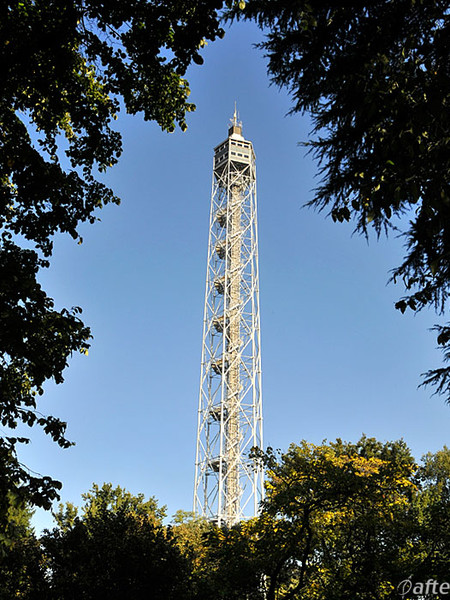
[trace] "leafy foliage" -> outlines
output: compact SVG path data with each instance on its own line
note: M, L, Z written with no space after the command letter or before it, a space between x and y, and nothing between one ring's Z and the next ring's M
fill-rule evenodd
M97 220L95 212L106 204L120 202L113 192L98 179L98 174L116 163L121 153L121 136L112 126L121 106L132 114L142 112L146 120L155 120L164 130L171 131L178 125L186 130L185 114L196 107L188 101L190 90L184 74L191 61L201 64L200 49L205 42L223 36L218 13L224 2L137 0L123 2L27 0L1 4L0 13L0 188L0 424L11 429L22 423L41 426L62 448L71 445L65 437L65 424L58 419L38 413L36 400L49 378L60 384L70 355L75 352L87 353L91 331L80 321L78 308L57 310L38 282L38 269L48 267L55 233L67 233L81 244L79 224ZM16 444L27 440L11 436L0 440L0 453L8 455L6 480L14 481L33 503L46 507L57 495L59 484L49 478L33 477L16 459Z
M37 396L42 395L44 382L52 378L59 384L63 381L63 371L67 365L70 354L77 350L87 352L89 331L78 318L79 309L56 311L52 300L43 291L36 279L40 261L35 251L20 248L7 239L0 250L0 340L2 355L0 359L0 423L11 430L15 429L20 422L29 426L38 425L61 447L66 448L71 445L65 436L66 424L57 418L40 414L37 410ZM14 494L20 494L33 504L49 508L61 485L51 478L32 475L16 458L15 449L17 443L28 443L28 437L8 435L0 440L0 483L2 490L14 490ZM0 504L0 524L5 515Z
M41 550L40 545L33 532L30 523L32 512L21 500L18 496L8 490L7 497L9 508L7 515L7 528L0 532L0 600L9 600L14 597L23 600L41 600L45 598L46 587L45 574L45 562Z
M262 600L265 596L262 582L267 556L263 555L261 546L257 544L258 534L256 528L259 522L255 519L247 522L243 522L231 528L213 526L204 536L203 546L204 550L201 557L200 566L197 570L197 588L200 592L198 596L199 600L215 597L221 600L247 598L251 600ZM273 555L273 546L270 553Z
M434 306L440 313L446 309L450 288L450 65L449 54L450 14L447 0L407 0L352 3L311 2L306 0L290 3L283 0L250 0L243 13L237 12L237 16L255 20L263 28L268 28L266 41L261 45L269 59L269 72L274 82L290 91L293 102L292 112L309 111L314 122L313 139L307 144L320 162L323 179L310 205L320 210L327 209L335 222L354 220L358 231L366 235L371 227L378 234L410 219L405 232L406 254L401 265L393 270L392 280L404 282L406 294L395 306L403 312L408 308L416 312L427 306ZM450 399L450 368L444 368L426 373L425 383L437 386L435 390ZM449 359L449 327L439 327L438 343L443 347L445 360Z
M172 529L181 550L194 564L198 562L203 550L203 540L205 536L212 527L211 523L204 518L196 515L193 512L178 510L174 516L172 522Z
M417 569L422 578L433 576L437 581L445 581L448 576L448 566L450 562L450 450L445 447L434 454L429 453L423 457L423 463L416 474L422 490L417 503L417 522L421 533L416 538L421 541L416 550L419 559Z
M153 497L146 500L142 494L135 496L120 487L94 485L83 497L83 505L79 508L71 504L61 505L56 515L56 528L44 533L39 544L28 528L29 512L11 504L10 519L14 540L0 558L0 581L6 583L4 598L19 597L25 600L87 598L164 598L201 600L216 599L281 600L349 600L398 599L398 584L409 577L414 581L447 581L449 560L450 488L450 451L446 448L426 456L418 467L403 441L383 443L363 436L357 443L341 442L291 445L283 455L270 449L265 453L257 453L268 469L267 493L260 516L230 528L217 526L182 510L177 512L170 526L162 523L165 512Z
M189 563L180 551L170 528L165 527L160 523L165 510L159 508L154 498L146 501L142 495L134 496L119 487L114 488L109 484L104 484L101 488L97 486L83 496L84 504L81 517L76 516L77 511L70 504L65 511L63 506L57 516L58 528L44 534L42 541L49 570L50 598L108 598L112 600L126 598L145 598L166 599L188 597Z
M374 599L398 597L397 585L411 574L419 581L433 574L445 581L442 569L447 558L440 559L436 554L446 541L446 534L433 528L450 514L442 493L438 491L427 466L437 460L443 464L439 453L430 457L423 468L418 468L404 442L383 443L364 437L355 444L338 441L332 443L291 445L288 451L280 455L272 450L258 454L265 462L268 470L267 493L260 516L230 529L214 529L206 536L205 573L206 590L215 590L218 598L289 599ZM447 482L446 467L439 467L442 480ZM433 502L426 501L426 495L435 494Z
M206 554L205 539L211 531L215 529L213 525L204 518L197 516L192 512L179 510L175 514L172 520L171 530L177 545L183 556L189 563L190 572L188 577L185 582L185 589L190 591L193 597L197 600L207 599L209 591L205 595L205 581L210 581L209 575L211 568L210 562L206 560ZM213 592L217 595L217 587Z
M405 510L416 488L411 479L416 465L403 442L383 444L373 439L363 437L357 444L345 443L340 440L318 446L304 442L300 446L293 445L278 460L271 449L265 456L269 477L263 514L266 518L265 524L272 538L272 547L278 537L276 560L268 571L268 598L274 598L281 590L284 598L343 598L351 591L353 597L364 598L384 597L386 589L392 589L404 574L402 556L410 531L405 522Z

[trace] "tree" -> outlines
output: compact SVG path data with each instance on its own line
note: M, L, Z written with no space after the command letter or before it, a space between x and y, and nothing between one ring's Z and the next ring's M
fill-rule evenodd
M204 598L208 598L208 594L205 595L205 581L209 581L208 574L211 568L210 561L206 559L206 549L205 540L210 531L214 529L214 525L202 517L196 515L192 512L188 511L178 510L173 517L171 526L171 530L177 545L180 550L182 555L186 558L190 566L190 570L189 577L186 581L186 588L192 591L193 597L197 600ZM217 597L218 592L216 587L213 594Z
M382 443L364 436L356 443L335 442L316 445L305 442L291 445L287 452L254 452L267 466L266 496L260 516L230 528L211 527L204 538L203 567L199 598L246 598L256 600L347 600L352 599L367 600L396 599L401 595L407 600L426 592L426 581L445 583L448 575L450 454L447 448L425 456L421 465L417 465L403 441Z
M400 442L382 444L371 438L363 438L355 444L338 441L318 446L304 442L299 446L293 445L278 460L273 452L269 451L265 458L270 471L264 510L271 519L268 523L272 535L279 535L281 551L269 573L268 598L275 598L276 590L283 589L283 598L348 598L385 598L409 572L405 560L411 532L408 508L417 488L411 480L416 466L405 444Z
M189 562L182 554L170 529L160 523L165 510L160 508L153 497L146 502L142 494L134 496L119 487L113 488L111 484L105 484L101 487L94 486L88 494L83 495L84 503L80 516L72 505L61 507L56 517L58 527L43 534L42 541L49 571L50 598L78 599L82 598L91 599L104 598L113 599L132 598L138 600L142 598L167 599L189 598Z
M249 600L262 600L266 598L263 578L267 568L268 556L265 552L258 534L261 529L262 518L242 522L230 528L213 526L205 535L203 541L203 551L200 562L200 568L197 568L197 580L198 600L213 598L220 600L238 600L242 598ZM270 550L270 556L274 555L274 546Z
M416 560L417 564L416 571L416 581L427 580L431 577L440 582L447 581L450 561L450 451L446 446L435 454L429 453L422 458L422 464L418 470L416 476L422 492L417 498L416 513L416 521L419 531L417 538L419 540L416 550Z
M0 600L8 600L15 598L22 600L42 600L46 599L47 585L45 575L45 562L39 542L36 538L30 524L32 512L28 506L22 504L18 496L14 497L11 491L8 491L7 498L9 505L7 524L7 529L0 531Z
M154 519L155 523L161 524L166 514L166 506L159 507L155 497L150 497L147 501L141 492L135 496L130 493L119 486L115 488L109 483L104 483L101 488L97 484L93 484L92 489L88 492L81 495L84 502L82 509L83 520L87 522L101 514L110 513L116 514L121 513L131 513L137 516L150 516ZM71 505L66 506L69 510Z
M198 562L203 550L203 539L213 525L203 517L198 516L189 511L178 510L175 514L172 520L172 531L183 554L189 557L194 564Z
M279 455L270 449L257 455L265 461L268 471L266 496L260 516L230 529L213 529L206 539L206 560L209 589L221 590L214 595L219 598L238 598L298 600L305 598L335 600L397 598L397 584L407 577L415 564L412 550L417 539L416 515L413 502L419 492L413 480L417 467L406 446L402 441L383 444L373 439L364 437L355 444L338 441L332 443L291 445L287 452Z
M291 113L309 111L314 123L311 141L306 144L319 160L323 178L310 205L320 210L327 209L333 220L339 222L354 220L357 230L367 236L371 227L378 235L398 225L405 228L406 253L402 264L393 269L392 280L404 282L406 294L395 306L403 312L408 308L416 312L430 305L442 314L446 311L450 287L450 64L449 56L450 12L447 0L406 0L344 3L273 0L249 0L243 13L235 11L234 16L252 19L268 31L266 41L261 44L269 59L268 69L273 82L289 90L293 101ZM431 384L450 401L450 366L425 373L424 384ZM450 360L450 325L436 327L438 344L443 348L445 361Z
M97 220L96 211L108 203L119 203L117 196L98 179L98 174L116 163L121 153L121 136L112 126L122 105L130 114L143 113L146 120L155 120L163 130L172 131L177 124L186 130L185 114L196 107L188 101L190 90L184 75L189 63L203 63L199 50L205 42L223 36L218 14L223 2L138 0L105 2L94 0L69 0L65 2L50 0L17 1L2 4L0 11L0 75L2 82L0 103L0 424L12 430L22 423L41 426L63 449L71 445L65 435L66 424L57 418L38 413L37 400L49 378L60 384L70 355L76 352L88 353L90 330L81 321L79 308L58 310L38 282L38 271L49 266L55 233L67 233L80 243L79 224ZM48 508L57 495L60 484L48 477L33 476L16 458L17 443L27 443L27 438L7 435L0 439L0 454L8 455L5 478L14 482L16 492L27 496L34 504Z

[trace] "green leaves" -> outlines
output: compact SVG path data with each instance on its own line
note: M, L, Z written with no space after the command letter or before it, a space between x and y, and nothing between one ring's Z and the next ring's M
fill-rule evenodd
M284 454L269 449L262 456L267 469L266 495L260 516L230 528L212 528L205 538L204 574L211 594L219 598L243 598L274 600L278 598L389 598L397 583L414 570L420 555L410 551L425 532L417 527L415 504L421 493L415 481L417 466L403 441L383 443L363 436L357 443L348 443L341 440L317 445L303 441L299 444L292 444Z
M134 496L119 486L115 488L109 483L102 486L95 485L88 493L83 495L84 504L80 511L71 504L61 507L56 516L57 527L50 532L45 532L42 541L49 569L47 578L52 597L107 598L114 600L124 598L142 599L151 597L157 600L173 600L190 597L190 583L189 560L183 556L170 529L160 524L165 510L159 508L155 499L151 497L147 502L142 494Z
M349 221L350 219L351 214L349 209L347 206L343 206L345 207L333 208L331 212L331 216L334 222L339 221L337 222Z
M62 5L37 3L30 0L5 8L0 23L0 38L6 41L0 47L0 75L5 83L0 100L0 121L2 132L0 148L0 180L3 184L0 216L5 231L24 236L47 256L51 254L53 233L65 232L78 239L77 225L83 221L95 222L94 212L97 207L118 200L112 191L95 180L96 170L103 171L115 164L121 153L121 136L110 127L119 110L121 97L129 113L143 112L145 119L156 120L163 129L172 131L177 124L186 131L185 113L195 109L194 105L188 102L189 86L182 76L191 61L203 63L197 49L208 40L224 34L217 14L223 3L196 2L170 3L132 1L121 5L100 5L96 2L74 2ZM65 152L73 168L65 172L61 165L60 133L67 139Z
M58 310L37 282L38 270L49 266L55 233L66 233L80 243L79 224L97 221L96 211L109 203L119 204L119 198L96 177L116 164L122 152L121 134L112 128L122 105L131 114L141 112L146 120L155 120L163 130L186 129L185 113L195 109L195 104L188 102L189 86L183 75L192 62L203 63L198 51L208 41L224 35L218 12L224 4L207 0L163 3L157 0L120 2L74 1L61 3L26 0L2 5L0 12L0 76L2 83L0 99L0 424L14 429L20 423L40 427L62 448L72 445L65 437L66 424L54 417L38 413L37 400L49 379L62 384L64 371L73 352L88 353L90 333L79 317L80 310ZM57 494L58 485L49 478L29 476L16 460L15 447L21 440L11 437L5 442L10 466L7 482L21 485L31 501L46 507ZM19 247L19 240L25 240L26 250Z
M39 413L37 409L37 397L43 393L44 381L51 379L58 383L63 381L63 371L67 365L69 356L80 347L89 347L90 333L78 317L79 309L56 311L52 301L45 293L35 278L41 263L35 251L22 249L6 240L0 253L0 339L2 355L0 359L0 422L3 427L14 429L21 423L31 427L38 425L62 448L68 448L72 443L65 438L66 423L56 418ZM31 503L48 509L62 485L48 477L34 476L17 460L16 449L18 444L27 443L28 439L21 436L7 436L0 441L0 476L6 489L13 489ZM4 524L5 515L0 508L0 524Z
M435 580L444 581L448 573L450 538L450 451L445 447L434 454L428 453L418 466L403 441L384 443L364 436L355 443L341 441L292 444L286 452L254 450L255 456L264 461L268 472L266 497L259 517L243 521L230 528L219 526L180 510L171 525L162 525L164 512L153 498L146 500L142 494L134 496L122 488L111 484L95 485L85 494L80 509L69 502L55 513L56 528L45 532L40 539L40 551L16 555L15 551L24 541L33 542L36 551L39 547L28 529L29 513L19 497L10 494L6 501L10 535L6 547L7 561L0 561L0 575L9 585L5 598L14 597L20 588L26 599L26 585L40 598L82 598L192 600L216 598L220 600L263 600L320 598L347 599L396 598L398 584L408 576L417 581Z
M378 235L401 225L406 242L405 258L393 272L393 281L415 281L408 289L411 298L398 301L398 308L404 312L407 305L415 311L429 305L442 312L446 309L450 285L450 212L449 208L450 170L450 113L445 107L450 106L450 66L448 40L450 28L450 16L447 1L413 2L406 0L337 5L323 3L250 0L242 13L235 9L231 16L255 20L268 34L261 46L269 59L268 70L273 82L289 90L293 103L291 112L310 112L314 126L309 146L318 160L322 180L310 205L321 210L327 208L334 222L354 221L357 230L367 237L371 228ZM406 211L410 222L399 221Z

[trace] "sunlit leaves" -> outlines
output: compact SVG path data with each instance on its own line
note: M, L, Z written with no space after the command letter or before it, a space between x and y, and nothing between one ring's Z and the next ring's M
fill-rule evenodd
M135 598L210 600L304 600L393 599L398 597L398 584L408 576L417 581L444 581L448 573L450 538L450 451L446 448L426 456L418 467L403 441L383 443L363 436L357 443L341 442L291 445L286 453L254 451L265 462L269 472L266 500L258 517L242 521L231 528L221 527L185 511L178 511L170 525L164 526L161 521L164 514L153 497L146 501L142 493L135 496L120 487L109 484L96 485L83 496L84 503L80 509L68 502L55 513L56 526L51 532L45 531L41 539L44 552L18 558L20 580L31 581L24 575L35 573L50 598L82 597ZM22 522L19 504L13 500L10 504L10 524L13 529ZM40 577L43 563L46 568L45 580ZM39 598L47 596L40 590Z
M364 592L370 580L372 594L376 588L380 594L384 586L391 587L400 570L402 548L409 529L400 534L397 529L417 489L412 480L416 466L406 446L401 442L382 444L373 439L363 438L354 445L338 440L334 443L317 445L302 442L299 446L292 444L287 452L278 457L271 449L264 457L268 470L267 494L260 522L259 549L266 557L267 598L275 598L277 593L291 594L295 598L326 597L333 589L336 599L350 590ZM270 564L270 547L277 548Z
M243 522L232 528L212 528L205 538L203 583L218 598L250 598L257 600L328 598L387 598L415 564L416 557L412 549L418 538L416 503L421 493L415 479L417 466L403 441L382 444L372 438L363 437L356 443L336 442L317 445L303 441L299 445L293 444L282 454L269 448L266 452L254 450L255 456L264 461L267 470L266 495L260 516Z

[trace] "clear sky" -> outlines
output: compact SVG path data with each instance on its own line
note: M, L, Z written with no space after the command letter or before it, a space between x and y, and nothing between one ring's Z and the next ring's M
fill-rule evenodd
M287 94L269 85L263 53L251 46L262 37L255 27L240 23L204 50L205 65L192 67L188 75L197 111L189 116L187 133L163 134L154 124L123 115L117 122L124 138L124 152L119 164L105 178L122 198L122 205L103 208L100 223L83 228L84 243L80 247L69 238L57 238L52 267L40 276L45 290L55 298L57 307L82 306L84 321L91 326L94 338L88 357L74 356L62 386L49 385L38 409L68 420L68 436L77 445L63 451L36 430L32 444L19 455L31 469L64 481L62 500L77 503L94 482L119 484L134 493L156 496L172 516L177 509L191 510L192 504L205 278L213 147L225 139L236 99L245 137L253 142L257 160L264 431L264 444L285 450L291 442L343 439L354 442L364 433L384 441L404 438L417 458L448 443L450 408L428 390L417 389L422 371L440 365L441 357L429 328L439 319L433 314L401 315L393 306L404 290L388 284L389 272L402 259L402 242L394 237L370 242L352 234L353 225L337 225L323 215L301 207L312 197L318 168L297 142L306 140L310 128L307 116L285 116L291 106ZM36 529L52 526L51 516L40 511L35 516Z

